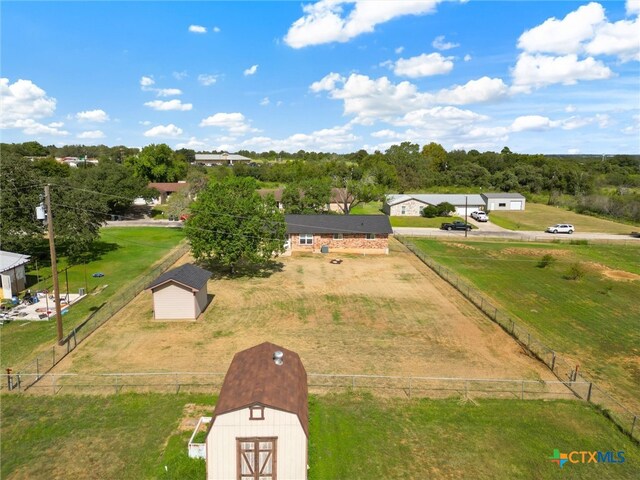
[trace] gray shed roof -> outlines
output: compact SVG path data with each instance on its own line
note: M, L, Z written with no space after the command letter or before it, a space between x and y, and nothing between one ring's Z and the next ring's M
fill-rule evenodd
M456 206L465 206L465 203L471 206L485 205L485 202L480 194L419 194L402 194L398 195L388 195L386 201L387 205L396 205L412 199L431 205L437 205L441 203L446 202Z
M173 281L192 289L198 291L206 284L207 280L211 277L212 273L206 270L191 264L186 264L166 272L161 275L146 288L149 289L153 289L170 281Z
M30 261L30 256L6 251L0 251L0 272L3 272L27 263Z
M483 193L482 196L487 199L492 198L494 199L499 198L509 198L520 199L524 199L525 197L519 193Z
M330 214L322 215L298 215L291 214L285 216L287 233L313 233L317 234L326 233L358 233L389 234L393 233L388 217L385 215L334 215Z

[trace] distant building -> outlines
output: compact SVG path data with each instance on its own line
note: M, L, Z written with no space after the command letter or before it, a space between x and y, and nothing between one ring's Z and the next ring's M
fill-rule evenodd
M482 196L486 203L486 209L489 211L502 210L521 211L525 210L526 198L522 195L518 193L483 193Z
M181 266L166 272L159 277L146 288L152 290L154 319L158 320L181 319L188 319L195 320L206 307L208 302L207 283L213 273L191 264L185 264Z
M354 200L354 198L345 188L331 188L329 203L325 206L325 210L328 211L342 213L346 202L348 210L350 210ZM274 189L259 189L258 192L264 199L269 194L273 195L279 209L284 211L284 205L282 202L282 197L284 188L278 188ZM304 198L304 191L302 194Z
M456 215L463 216L477 210L486 208L485 200L478 194L399 194L397 195L388 195L383 202L383 212L388 215L393 216L420 216L423 209L428 206L436 206L442 203L449 203L454 206Z
M207 167L225 165L233 166L235 164L247 164L253 161L252 159L236 154L223 153L221 154L197 154L195 156L195 161L191 164L199 165Z
M152 182L148 184L148 188L157 190L159 193L159 197L153 199L152 203L156 205L159 204L165 204L171 194L189 188L189 184L183 181L184 182Z

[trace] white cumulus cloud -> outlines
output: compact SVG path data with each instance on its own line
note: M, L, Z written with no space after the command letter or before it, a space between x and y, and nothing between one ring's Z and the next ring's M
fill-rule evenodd
M358 0L321 0L313 4L303 5L304 16L295 21L291 26L284 39L285 43L293 48L302 48L308 46L336 42L346 42L360 34L373 32L376 26L401 16L408 15L420 15L434 12L436 6L440 0L406 0L384 1ZM344 18L344 5L354 6Z
M100 109L85 111L79 112L76 114L76 118L81 121L95 122L100 123L108 121L109 117L107 113Z
M182 134L183 130L173 124L167 125L159 125L152 128L144 132L144 137L176 137Z
M145 87L149 87L155 84L155 80L152 77L148 76L142 76L140 80L140 84L144 91Z
M192 33L196 33L203 34L207 32L207 31L206 27L198 25L190 25L188 29L188 31Z
M205 86L209 86L215 84L217 81L217 76L215 75L205 74L201 74L199 75L198 76L198 81L201 85Z
M190 137L190 139L186 142L177 143L175 146L176 149L180 149L184 148L189 149L200 150L205 149L207 143L199 140L195 137Z
M183 94L181 93L183 92L179 89L175 88L165 88L161 89L156 89L157 96L162 97L175 96Z
M312 83L310 90L317 93L321 91L330 91L335 88L337 83L344 83L346 79L342 76L335 72L331 72L320 80Z
M440 35L435 38L432 43L432 46L438 50L444 51L449 50L455 48L459 46L459 44L445 41L445 37L444 35Z
M21 120L41 118L51 116L55 112L56 104L56 99L47 96L45 91L29 80L20 79L11 84L8 78L0 78L0 104L2 107L2 114L0 118L0 128L12 128L17 120Z
M444 74L449 73L453 68L452 57L445 57L438 53L432 53L430 54L424 54L406 59L402 58L397 60L393 66L393 70L396 75L414 78Z
M180 101L182 100L175 99L168 101L164 101L158 100L147 102L144 105L158 111L187 111L191 110L193 106L191 103L186 103L184 104Z
M634 15L640 15L640 0L626 0L626 9L627 15L631 16Z
M38 135L61 136L65 136L69 135L69 131L61 130L53 124L46 125L29 118L30 119L17 119L11 126L11 128L15 128L22 129L23 133L29 135Z
M263 106L268 106L270 103L270 99L267 97L265 97L260 101L260 105Z
M538 131L546 130L558 126L560 122L550 120L548 117L536 115L524 115L516 118L509 129L514 132L531 131L531 130Z
M259 65L256 64L244 70L244 72L243 72L245 76L254 75L256 72L259 66Z
M258 131L252 128L242 113L236 112L230 113L220 112L203 119L198 126L205 127L218 127L227 130L230 134L237 135L241 135L250 132Z
M616 55L622 62L631 61L640 61L640 18L636 17L635 21L624 20L613 23L608 23L602 26L598 29L594 38L585 46L587 54L596 55Z
M76 138L83 139L97 139L104 138L105 134L100 130L94 130L92 131L84 131L78 134Z
M462 105L473 103L479 103L491 101L504 97L509 93L509 89L502 79L496 78L490 78L486 76L476 80L472 80L461 86L455 86L448 89L441 90L436 96L437 102L445 104Z

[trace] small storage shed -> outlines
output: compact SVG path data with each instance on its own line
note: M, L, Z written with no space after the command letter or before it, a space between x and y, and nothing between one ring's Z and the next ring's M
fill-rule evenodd
M526 198L522 195L518 193L483 193L482 196L486 203L486 209L489 211L506 210L517 211L521 211L525 210Z
M224 380L206 439L206 458L207 480L303 480L307 478L307 462L308 432L307 375L299 356L295 352L268 342L237 353L234 357Z
M2 287L2 298L11 298L25 288L26 284L25 266L30 260L30 256L6 251L0 251L0 276Z
M195 320L206 307L208 299L207 290L207 282L213 273L191 264L186 264L166 272L159 277L146 288L152 290L154 318L158 320L175 319L191 319Z

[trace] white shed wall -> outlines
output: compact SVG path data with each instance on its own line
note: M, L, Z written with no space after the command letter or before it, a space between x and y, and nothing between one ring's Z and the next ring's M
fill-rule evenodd
M297 415L265 407L264 412L265 420L250 420L250 408L227 413L216 417L206 441L207 457L207 480L233 480L237 479L236 438L263 437L277 437L277 480L303 480L307 478L307 438L301 425Z
M489 198L487 201L487 208L489 211L502 210L510 210L523 211L525 210L526 200L525 198Z
M196 300L192 291L171 282L170 282L159 287L153 291L154 319L194 319L197 317L196 312Z

